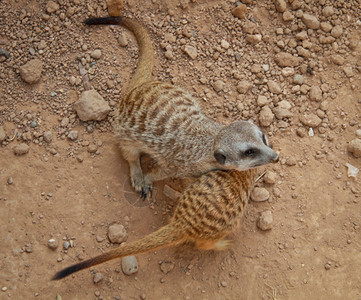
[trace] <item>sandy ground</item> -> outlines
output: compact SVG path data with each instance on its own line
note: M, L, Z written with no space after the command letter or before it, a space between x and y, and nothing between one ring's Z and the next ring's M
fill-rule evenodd
M361 299L360 265L361 261L361 225L360 177L348 178L345 163L361 168L360 160L347 151L347 144L356 137L356 130L360 128L361 103L360 84L361 48L359 44L361 5L359 1L309 1L295 0L287 2L286 13L277 11L273 1L247 1L247 19L238 19L231 14L236 1L149 1L129 0L125 6L125 13L142 21L153 38L156 60L155 78L172 82L192 91L198 98L207 114L223 123L251 118L258 124L263 104L258 101L260 95L265 96L273 117L271 125L262 127L281 156L280 163L266 168L278 175L275 184L258 183L269 191L271 196L267 202L250 202L240 227L231 237L236 242L232 248L223 252L203 252L187 247L169 248L138 255L139 271L131 276L124 275L118 259L78 273L61 281L51 282L50 277L60 269L114 247L106 237L109 224L122 223L128 232L128 241L136 240L165 224L171 215L175 202L162 194L164 183L181 192L187 182L171 179L156 184L152 203L139 201L129 184L128 166L120 155L111 127L114 112L134 69L137 56L137 44L130 33L119 27L86 28L81 22L86 16L107 15L104 1L58 1L54 11L47 12L48 3L44 1L3 0L0 4L0 47L10 54L10 58L0 57L0 123L5 133L0 152L0 299L27 299L90 299ZM84 89L78 67L79 59L89 71L90 82L113 109L102 122L81 122L71 107ZM32 84L25 83L19 73L20 67L33 58L39 58L43 65L40 81ZM272 230L261 231L256 224L261 212L271 209L273 216ZM295 65L284 67L274 61L278 52L286 52L301 60ZM314 15L321 24L320 30L307 28L303 19L304 14ZM310 124L301 119L312 114L320 120L313 128L314 136L309 135ZM29 152L23 155L14 155L13 147L22 143L29 144ZM273 116L283 99L291 106L285 108L287 116ZM197 48L197 57L193 59L183 51L185 44ZM251 88L242 94L237 87L242 79L251 83ZM160 268L161 262L168 262L175 267L166 275ZM313 101L309 91L313 85L321 92L320 98ZM55 238L59 245L56 250L48 249L49 238ZM105 278L95 285L92 278L97 271ZM95 60L90 54L96 49L101 49L101 57ZM67 137L71 129L79 132L75 141ZM52 132L52 142L43 141L46 131ZM63 250L64 241L72 241L72 247ZM299 74L304 82L295 82L293 74ZM277 84L275 89L269 87L269 80ZM119 37L128 43L123 48Z

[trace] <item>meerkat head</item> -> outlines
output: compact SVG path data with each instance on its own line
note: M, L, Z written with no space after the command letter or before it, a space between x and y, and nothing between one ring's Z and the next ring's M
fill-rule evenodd
M269 146L267 138L258 126L249 121L239 121L231 124L223 128L218 134L215 139L214 148L214 156L218 163L224 167L232 169L245 170L253 168L273 162L277 162L279 157Z

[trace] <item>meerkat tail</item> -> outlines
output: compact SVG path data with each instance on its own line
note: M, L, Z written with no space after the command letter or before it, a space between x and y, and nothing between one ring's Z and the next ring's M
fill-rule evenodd
M172 224L167 225L137 241L122 245L114 249L95 257L79 263L68 267L56 273L52 279L53 280L58 280L68 276L73 273L110 260L130 255L134 255L157 249L176 244L182 240L181 234L177 232L174 228Z
M90 18L85 20L84 23L88 25L119 25L123 26L129 30L134 34L138 44L139 48L139 56L138 61L135 72L128 88L128 91L130 91L135 87L139 85L152 79L152 74L154 62L152 42L150 37L147 31L143 25L139 22L135 20L129 18L123 17L106 17L102 18Z

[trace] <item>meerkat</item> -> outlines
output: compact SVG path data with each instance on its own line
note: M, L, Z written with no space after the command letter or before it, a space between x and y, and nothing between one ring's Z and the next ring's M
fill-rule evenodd
M128 161L132 187L145 198L148 192L151 192L153 182L172 177L187 177L200 175L211 170L227 170L231 169L244 170L277 161L279 156L269 147L267 139L259 127L248 121L240 121L227 125L220 124L209 118L203 113L197 100L188 92L181 88L171 84L152 80L153 60L153 51L151 39L145 28L136 20L124 17L107 17L103 18L91 18L84 21L87 25L122 25L134 34L139 46L139 57L136 69L126 94L121 101L115 119L114 128L120 142L120 148L124 158ZM147 154L154 159L159 167L144 175L141 167L140 158L142 154Z
M173 246L186 242L193 242L197 248L205 250L224 250L232 245L232 240L222 239L229 234L238 226L242 214L246 206L256 178L256 169L250 169L246 171L230 170L223 171L219 170L205 173L186 188L179 200L169 224L137 241L125 243L114 249L95 257L63 269L54 275L53 280L58 280L78 271L116 258L120 258L125 256L134 255L169 246Z

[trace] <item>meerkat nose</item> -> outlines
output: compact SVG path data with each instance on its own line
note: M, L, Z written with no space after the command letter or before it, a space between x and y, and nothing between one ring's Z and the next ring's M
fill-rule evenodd
M277 153L275 158L272 158L273 163L277 163L279 160L279 154L278 156Z

